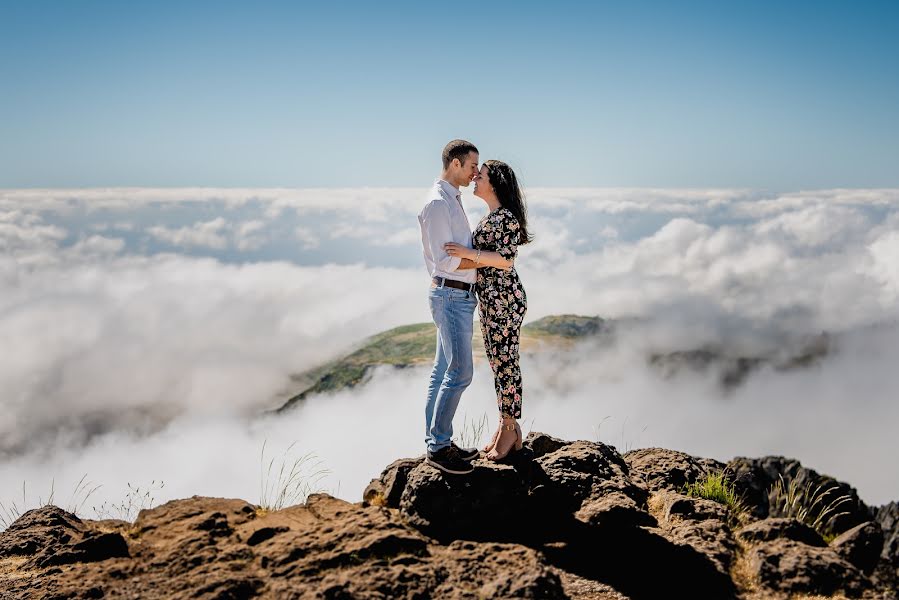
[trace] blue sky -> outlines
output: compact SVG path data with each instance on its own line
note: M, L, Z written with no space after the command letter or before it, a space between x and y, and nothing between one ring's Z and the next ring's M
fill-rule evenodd
M0 187L193 186L286 186L290 187L423 186L437 173L441 146L454 136L472 139L486 157L509 160L529 186L721 186L779 190L843 187L899 186L899 2L723 2L379 3L47 2L0 2Z

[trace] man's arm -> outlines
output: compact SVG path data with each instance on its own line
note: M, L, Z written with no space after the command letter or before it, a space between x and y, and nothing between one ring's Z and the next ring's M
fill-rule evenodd
M448 255L444 247L447 242L453 241L451 228L449 211L443 202L433 201L425 207L422 213L422 227L425 231L429 251L438 269L448 273L460 269L461 258Z

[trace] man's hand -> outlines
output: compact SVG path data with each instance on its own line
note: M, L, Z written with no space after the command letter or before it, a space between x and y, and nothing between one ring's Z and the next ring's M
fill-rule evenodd
M471 248L453 242L449 242L444 245L445 250L449 256L458 257L465 259L473 259L476 255L476 251Z

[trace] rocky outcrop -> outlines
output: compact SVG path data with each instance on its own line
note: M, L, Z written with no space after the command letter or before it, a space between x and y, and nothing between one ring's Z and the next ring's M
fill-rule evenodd
M891 513L848 529L829 544L815 530L796 520L755 517L764 507L754 506L738 519L724 504L685 495L684 486L726 466L721 463L655 447L621 455L610 446L589 441L570 441L532 433L522 451L500 464L477 460L472 475L448 477L416 457L393 462L365 489L363 502L354 504L325 495L311 495L305 504L268 512L241 500L192 497L142 511L135 522L83 520L52 505L27 512L0 535L0 598L385 598L570 598L578 600L638 600L681 597L727 599L786 598L794 594L835 594L872 599L896 600L896 568L882 541ZM743 480L748 489L759 482L759 474Z
M673 580L690 579L695 592L718 598L734 597L735 591L726 570L730 560L729 551L702 551L691 545L683 527L677 540L672 518L662 526L648 508L650 493L640 477L635 477L624 458L608 445L584 441L569 442L541 434L530 434L522 451L502 465L478 460L473 474L463 477L448 477L423 462L409 470L410 462L395 461L369 486L365 497L398 509L413 526L441 540L460 537L497 539L538 549L555 567L608 585L633 598L651 598L667 592ZM406 481L402 493L395 491L399 481Z
M102 536L95 522L83 521L53 506L31 511L0 536L4 559L0 568L0 598L92 598L121 597L146 599L207 598L565 598L561 581L535 550L518 545L464 541L439 544L403 522L396 510L352 504L323 495L313 495L305 504L266 514L244 501L196 497L174 501L141 513L136 522L117 538L127 542L127 552L80 561L53 559L71 556L84 537ZM24 528L35 528L31 537L21 535ZM73 522L81 534L73 536ZM36 557L50 558L37 564Z
M78 517L55 506L49 506L42 509L30 510L17 519L9 528L0 534L0 558L21 557L27 558L21 566L26 569L37 569L75 563L88 563L129 556L128 546L120 533L99 530L91 527Z

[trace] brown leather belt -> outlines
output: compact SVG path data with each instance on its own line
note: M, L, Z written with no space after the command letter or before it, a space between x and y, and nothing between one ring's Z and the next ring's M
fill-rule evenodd
M470 284L455 280L448 279L440 277L433 277L432 282L439 287L448 287L470 291L474 291L474 284Z

